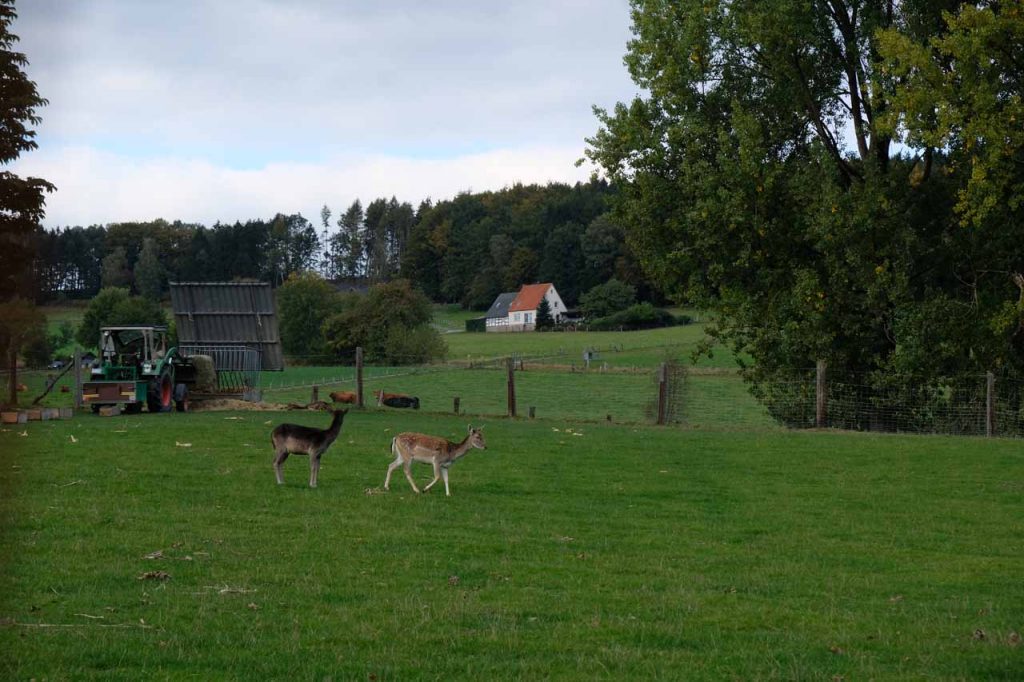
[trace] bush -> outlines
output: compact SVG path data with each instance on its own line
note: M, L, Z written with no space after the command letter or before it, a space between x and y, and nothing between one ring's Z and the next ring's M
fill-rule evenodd
M636 288L613 278L605 283L594 287L580 297L580 308L585 318L592 320L603 318L627 309L636 303Z
M128 290L123 288L109 287L101 290L89 304L76 335L77 340L84 348L95 348L98 342L101 327L121 325L167 325L167 319L159 304L138 296L131 296Z
M446 346L437 331L428 325L433 315L430 301L405 279L373 287L366 296L355 296L345 299L341 312L332 316L325 321L322 328L328 350L339 360L352 361L356 347L362 347L366 362L393 364L417 364L444 357L447 351Z
M641 303L632 306L620 312L593 321L590 325L591 329L597 331L614 331L621 330L626 331L674 326L676 322L676 318L666 310L655 307L649 303Z
M325 320L342 308L341 298L335 289L320 276L314 273L294 273L277 291L277 301L280 318L279 323L283 351L294 359L305 359L318 363L326 353L326 342L322 327Z

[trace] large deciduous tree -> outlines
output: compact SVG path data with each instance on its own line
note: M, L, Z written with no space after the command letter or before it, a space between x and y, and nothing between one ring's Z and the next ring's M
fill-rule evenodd
M35 240L33 236L44 214L45 194L55 189L51 183L34 177L22 178L6 169L7 165L14 161L23 153L36 148L35 133L30 126L38 125L41 120L35 111L48 102L38 94L35 83L28 78L23 69L29 63L25 55L12 49L19 38L9 30L17 15L13 0L0 0L0 167L0 220L0 308L0 317L3 321L0 341L10 373L10 403L16 404L17 396L15 390L18 352L22 345L38 331L40 316L35 310L30 298L34 291L32 281Z
M1008 158L997 151L999 135L1020 138L992 122L985 135L931 134L898 123L901 109L929 125L944 122L943 100L914 85L913 68L897 69L895 56L883 57L883 49L901 42L904 55L933 58L935 77L959 83L947 49L960 32L975 44L992 25L964 19L981 11L1019 28L1021 2L986 3L979 10L947 0L632 0L633 38L624 61L643 94L611 111L596 110L601 125L587 153L619 186L614 213L648 274L676 298L715 308L720 313L714 334L755 359L747 374L757 385L823 358L833 366L863 372L897 369L939 376L1023 364L1022 334L997 323L1006 306L1020 299L1011 275L1021 271L1020 212L964 226L962 219L974 215L963 205L982 160L969 149L982 137L1000 180L988 183L999 197L1013 197L1011 175L1020 178L1019 146ZM977 121L987 105L1007 108L1020 97L1020 43L993 39L973 51L976 79L999 91L980 103L973 88L954 97L961 116L947 125L957 132ZM1007 65L1001 80L976 57L985 53Z

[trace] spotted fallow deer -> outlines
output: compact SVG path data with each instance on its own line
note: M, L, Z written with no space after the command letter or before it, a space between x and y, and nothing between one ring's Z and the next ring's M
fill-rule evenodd
M443 478L447 497L451 495L449 486L448 471L453 462L462 457L472 448L487 449L481 429L470 426L467 437L457 444L443 438L416 433L401 433L392 439L392 449L395 459L389 466L383 488L388 491L392 472L401 465L406 477L415 493L421 493L411 474L411 465L414 461L433 464L434 479L422 491L428 491L439 479Z
M313 488L317 487L317 479L321 456L336 439L340 432L344 418L348 410L333 410L333 419L328 429L319 429L288 423L279 425L273 429L271 436L275 452L274 467L278 485L284 484L282 465L290 454L308 455L310 459L310 476L309 485Z

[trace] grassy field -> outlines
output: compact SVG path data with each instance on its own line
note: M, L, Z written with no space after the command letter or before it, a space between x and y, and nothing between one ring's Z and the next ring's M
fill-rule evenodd
M307 461L294 457L285 465L286 486L274 485L268 433L282 419L323 426L325 414L252 412L172 414L108 419L83 415L66 422L44 422L0 430L0 676L4 679L625 679L1024 679L1024 645L1017 644L1024 621L1024 532L1020 523L1024 460L1018 441L817 433L717 432L491 418L485 428L489 450L473 452L451 470L452 495L413 495L401 476L381 495L390 437L399 430L420 430L456 438L465 432L467 420L420 413L350 412L340 439L325 456L318 490L307 489Z

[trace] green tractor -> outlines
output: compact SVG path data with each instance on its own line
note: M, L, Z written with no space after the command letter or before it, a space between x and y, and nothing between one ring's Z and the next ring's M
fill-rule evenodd
M99 346L100 356L91 371L90 380L83 384L82 401L96 412L106 406L118 406L125 413L140 413L144 404L151 413L168 412L175 408L179 411L188 411L189 383L194 381L195 369L191 361L178 353L177 348L167 348L167 326L132 326L102 327Z

